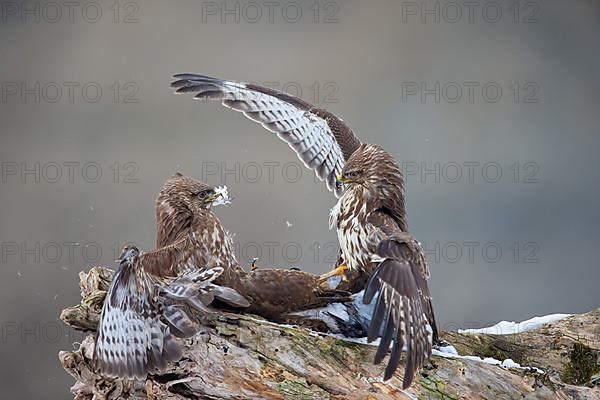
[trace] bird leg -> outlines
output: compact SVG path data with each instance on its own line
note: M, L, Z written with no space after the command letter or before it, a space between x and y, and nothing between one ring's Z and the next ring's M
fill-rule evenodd
M338 288L342 282L347 282L348 280L346 275L349 270L346 264L342 264L327 273L323 274L319 276L319 286L323 289L331 289Z
M348 272L348 268L346 264L343 264L324 274L320 275L319 280L321 282L327 281L330 277L334 277L337 276L341 277L343 281L347 280L346 275L347 270Z

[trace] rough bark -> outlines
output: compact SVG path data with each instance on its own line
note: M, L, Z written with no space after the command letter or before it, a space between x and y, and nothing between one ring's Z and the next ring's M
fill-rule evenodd
M193 339L181 341L185 356L162 374L149 376L145 381L125 381L104 379L90 370L95 328L112 271L96 266L88 273L80 273L82 299L81 303L62 312L61 319L71 326L89 333L77 351L60 351L59 358L64 368L77 381L71 389L75 399L118 399L123 398L180 399L600 399L597 350L600 346L600 309L581 315L573 316L533 331L510 335L467 335L444 331L441 337L456 347L459 353L501 359L511 358L522 365L540 368L543 372L532 369L508 369L471 360L432 356L432 365L418 374L412 386L406 392L400 389L403 370L399 369L391 380L382 382L383 367L372 365L374 347L316 333L303 328L275 324L253 316L219 312L202 320L202 329ZM572 349L580 344L596 358L591 361L589 357L582 362ZM574 379L579 386L566 383L561 380L574 381L569 369L586 372Z

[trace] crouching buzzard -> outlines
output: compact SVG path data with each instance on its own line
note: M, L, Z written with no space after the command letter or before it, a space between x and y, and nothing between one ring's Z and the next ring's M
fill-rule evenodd
M385 379L389 379L398 366L403 345L408 346L403 386L408 387L412 381L414 374L431 354L432 342L438 342L437 329L427 282L429 272L421 246L408 232L404 200L404 184L400 166L381 146L362 143L342 120L331 113L296 97L254 84L249 84L187 73L175 75L172 84L177 93L194 93L196 99L219 99L224 106L240 112L287 142L302 162L316 174L339 199L332 212L330 222L337 230L343 263L333 273L347 275L352 288L357 291L365 289L364 302L369 303L378 294L369 330L368 341L381 337L374 363L381 362L393 341L392 350L385 373ZM429 337L429 328L432 332L432 341Z

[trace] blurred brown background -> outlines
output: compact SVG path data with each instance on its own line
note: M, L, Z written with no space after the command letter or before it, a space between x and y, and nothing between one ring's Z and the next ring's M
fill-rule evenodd
M447 330L559 312L578 313L600 306L598 181L600 177L599 136L600 7L596 1L553 1L477 3L471 10L460 2L281 2L274 5L191 1L77 2L72 6L40 2L2 2L0 30L2 101L0 105L2 180L0 184L2 257L0 303L1 322L0 385L3 399L68 398L72 380L59 366L56 353L80 338L57 320L61 309L79 302L77 273L95 264L111 265L117 250L128 240L150 249L154 241L154 199L165 179L177 170L216 184L226 184L236 198L232 206L215 210L226 226L234 233L240 259L245 265L257 254L261 265L297 266L316 273L330 269L336 236L327 229L327 217L335 199L299 163L287 146L241 116L214 104L195 102L188 96L173 96L169 84L172 73L191 72L273 85L330 109L344 119L362 139L384 145L406 168L409 223L413 232L426 246L432 273L431 286L440 325Z

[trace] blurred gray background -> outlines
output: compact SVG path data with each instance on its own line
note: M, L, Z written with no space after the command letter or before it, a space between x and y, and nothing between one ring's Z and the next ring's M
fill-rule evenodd
M233 205L215 210L235 236L239 257L245 265L258 254L260 265L297 266L319 274L331 268L336 238L326 223L335 198L305 170L285 144L235 112L172 94L169 84L172 73L191 72L272 85L329 109L344 119L363 140L384 145L404 166L407 176L407 205L411 230L426 246L432 274L430 284L440 325L446 329L488 325L501 320L519 320L551 313L579 313L600 306L598 247L600 218L598 207L599 177L600 6L596 1L478 2L473 9L444 2L281 2L276 5L190 1L76 2L71 12L63 3L3 2L0 27L2 100L0 104L2 180L0 184L2 259L0 385L3 399L68 398L72 379L58 366L57 353L80 338L57 320L61 309L79 302L78 272L97 264L112 266L116 251L128 240L150 249L154 243L154 199L165 179L177 170L228 188L236 198Z

